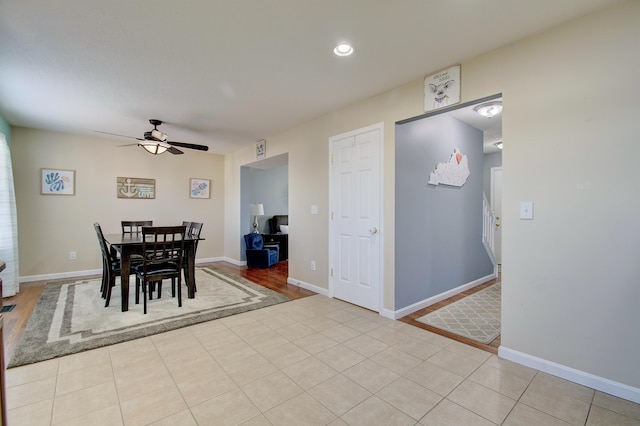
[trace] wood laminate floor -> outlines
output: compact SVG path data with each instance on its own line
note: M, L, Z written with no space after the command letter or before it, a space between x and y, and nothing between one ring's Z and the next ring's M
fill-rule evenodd
M435 333L483 350L496 354L500 345L501 339L500 335L488 344L484 344L459 335L454 334L428 325L417 321L416 319L479 291L495 283L500 281L500 277L480 285L439 302L399 319L406 323Z

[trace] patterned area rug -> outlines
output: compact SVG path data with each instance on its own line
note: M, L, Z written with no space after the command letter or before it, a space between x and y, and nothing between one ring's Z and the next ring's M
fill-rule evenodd
M135 305L135 280L130 287L129 311L121 312L120 286L117 278L109 307L105 308L100 293L100 278L47 284L44 289L7 368L24 365L143 337L199 323L288 301L288 297L209 266L196 269L197 290L195 299L187 299L187 287L183 287L183 307L177 307L177 297L172 299L170 280L164 282L162 298L148 301L148 314L143 314L142 303Z
M484 289L419 318L416 321L486 344L490 343L500 334L501 326L501 283L496 283Z

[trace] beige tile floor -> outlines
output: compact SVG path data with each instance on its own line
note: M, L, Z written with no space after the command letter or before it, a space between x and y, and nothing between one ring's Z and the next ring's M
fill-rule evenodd
M7 371L7 401L9 426L69 425L448 425L640 425L640 405L636 404L500 359L493 355L398 321L393 321L345 303L319 295L125 343L13 369Z

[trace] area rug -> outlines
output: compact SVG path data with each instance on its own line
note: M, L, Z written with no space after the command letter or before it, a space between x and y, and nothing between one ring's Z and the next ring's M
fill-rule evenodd
M501 283L497 283L463 298L417 319L421 323L465 337L481 343L488 344L500 334L501 326Z
M143 337L235 314L269 306L291 300L287 297L241 278L208 266L196 269L197 292L194 299L187 299L186 287L183 287L183 307L177 307L177 298L172 298L170 281L164 282L162 298L148 301L148 313L144 316L142 303L135 305L135 284L130 285L129 311L122 313L118 277L109 306L105 308L100 293L101 277L69 282L48 283L45 287L23 334L9 363L8 368L20 366Z

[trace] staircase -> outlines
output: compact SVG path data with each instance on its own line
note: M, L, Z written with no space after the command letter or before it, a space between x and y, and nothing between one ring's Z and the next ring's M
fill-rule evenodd
M491 206L486 197L483 193L483 226L482 241L484 246L491 261L494 266L494 270L497 276L498 266L495 255L495 236L494 234L495 230L496 218Z

